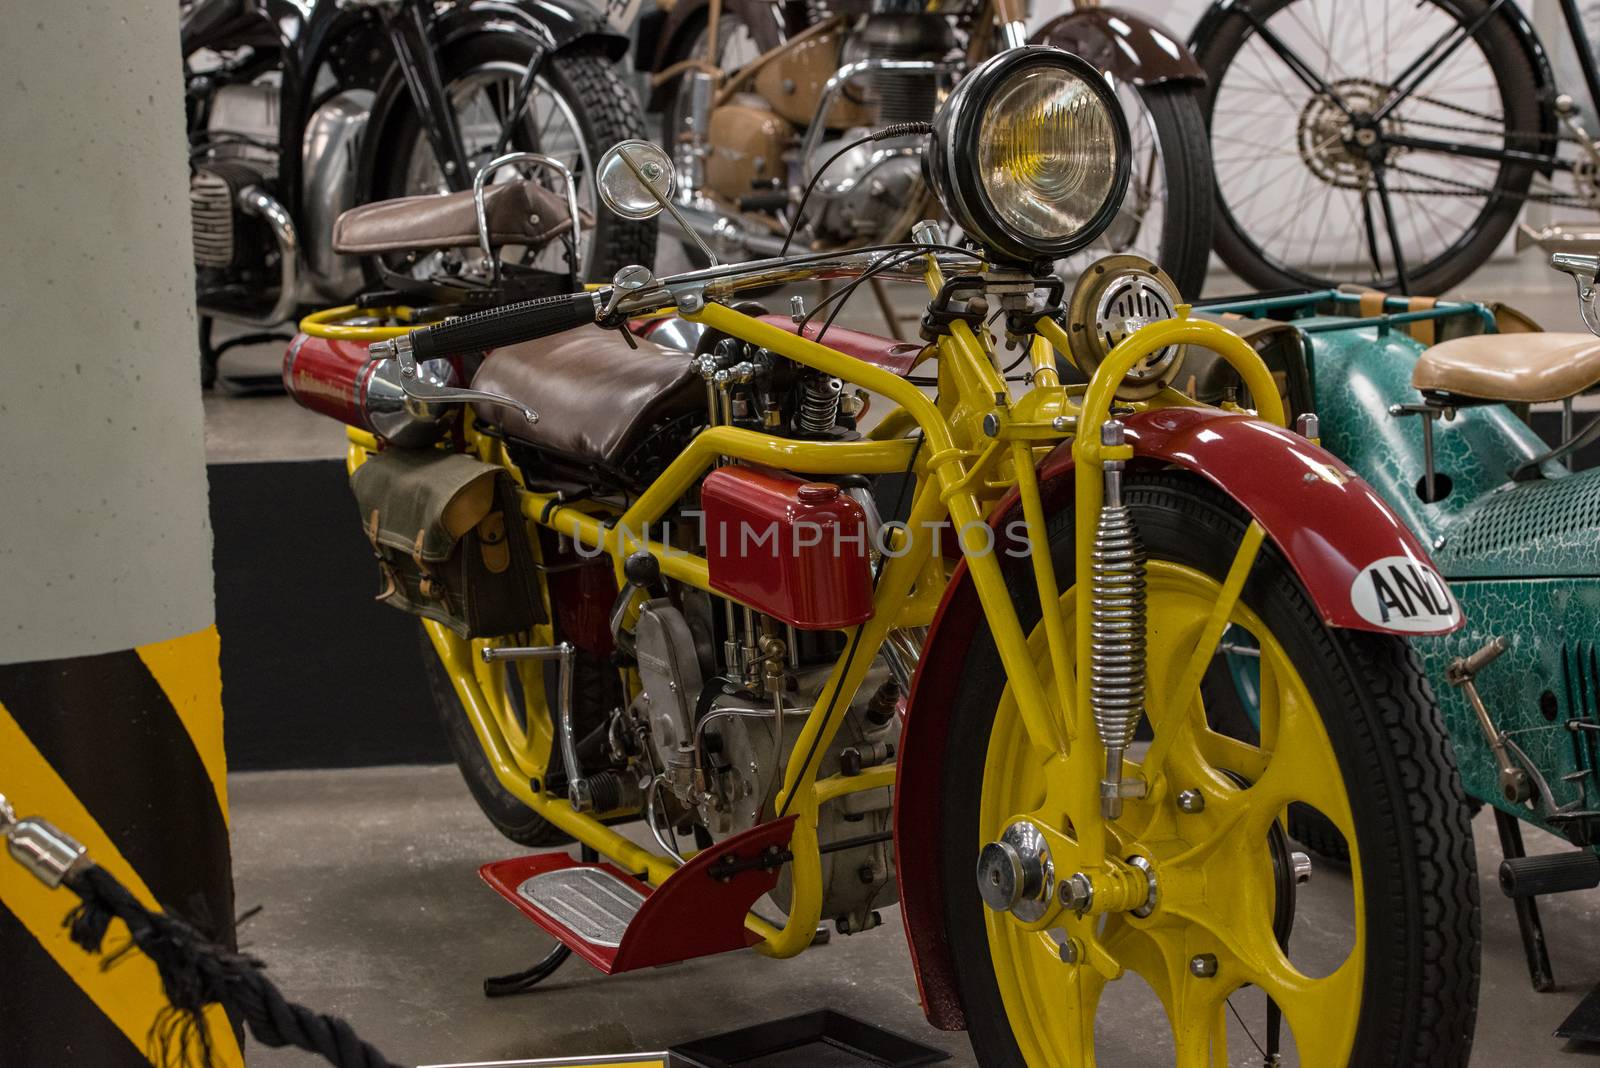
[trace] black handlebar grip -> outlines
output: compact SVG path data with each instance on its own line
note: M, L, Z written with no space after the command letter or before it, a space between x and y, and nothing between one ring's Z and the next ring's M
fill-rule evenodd
M1499 869L1499 883L1506 896L1516 898L1588 889L1600 885L1600 856L1587 849L1577 851L1504 859Z
M587 291L535 299L478 312L421 329L409 334L415 358L419 361L480 351L544 337L596 321L597 302L595 293Z

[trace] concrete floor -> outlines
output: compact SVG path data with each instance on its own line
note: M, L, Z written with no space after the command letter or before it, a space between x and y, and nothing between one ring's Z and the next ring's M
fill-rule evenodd
M347 1020L400 1064L420 1064L654 1049L824 1007L838 1009L951 1053L954 1065L974 1064L963 1034L933 1031L922 1019L897 909L889 912L882 928L808 951L793 961L771 961L749 951L609 978L574 959L532 994L494 1001L481 996L481 978L522 969L547 951L551 941L476 878L478 865L523 852L494 833L477 811L453 767L247 773L230 777L235 875L239 907L265 906L239 933L246 949L267 961L274 978L291 997ZM1483 980L1474 1066L1583 1065L1596 1052L1551 1038L1551 1032L1600 977L1600 898L1593 892L1555 897L1542 904L1559 990L1537 995L1529 986L1512 910L1493 882L1499 855L1492 819L1484 813L1476 822L1483 903ZM1132 990L1119 1015L1103 1011L1099 1063L1114 1067L1170 1063L1170 1039L1155 1001ZM1306 890L1312 911L1349 894L1348 879L1321 865ZM307 1055L255 1048L249 1061L256 1068L291 1068L321 1063ZM1260 1065L1246 1038L1238 1032L1230 1040L1233 1066ZM1552 839L1530 834L1530 851L1554 849Z

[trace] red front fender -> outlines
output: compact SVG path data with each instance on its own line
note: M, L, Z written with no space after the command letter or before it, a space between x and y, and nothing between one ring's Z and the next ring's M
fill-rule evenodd
M1378 495L1333 455L1296 434L1254 418L1207 409L1166 409L1132 415L1125 420L1138 465L1181 467L1204 477L1229 495L1258 522L1299 577L1328 626L1405 634L1446 633L1461 625L1460 610L1422 546ZM902 912L926 1015L937 1028L964 1029L946 934L943 891L937 866L939 796L949 722L958 675L983 612L962 561L933 622L910 698L900 755L896 795L896 849ZM1072 505L1074 472L1070 448L1062 446L1041 465L1040 480L1046 513ZM1015 496L998 504L989 521L999 531L1015 517ZM1405 583L1398 601L1382 596Z

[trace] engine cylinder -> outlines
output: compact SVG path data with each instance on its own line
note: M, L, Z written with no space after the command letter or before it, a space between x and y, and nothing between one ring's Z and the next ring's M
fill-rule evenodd
M282 374L285 389L298 404L401 446L422 446L437 440L457 406L428 404L411 399L402 390L399 366L397 362L370 360L365 344L314 337L298 333L285 352ZM455 366L445 359L419 364L418 375L439 385L456 385Z
M938 60L955 45L953 30L944 18L924 13L910 13L879 13L869 16L859 34L859 45L868 57L899 60ZM937 75L881 71L868 74L867 79L878 109L877 121L879 125L932 120L936 105Z

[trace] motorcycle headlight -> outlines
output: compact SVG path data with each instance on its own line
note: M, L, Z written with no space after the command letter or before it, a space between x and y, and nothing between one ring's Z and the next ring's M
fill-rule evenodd
M1051 47L1028 47L1001 52L966 75L936 115L928 168L935 190L952 219L990 251L1013 260L1031 261L1066 256L1089 245L1114 219L1127 189L1130 169L1130 135L1124 114L1104 78L1093 66L1073 54Z

